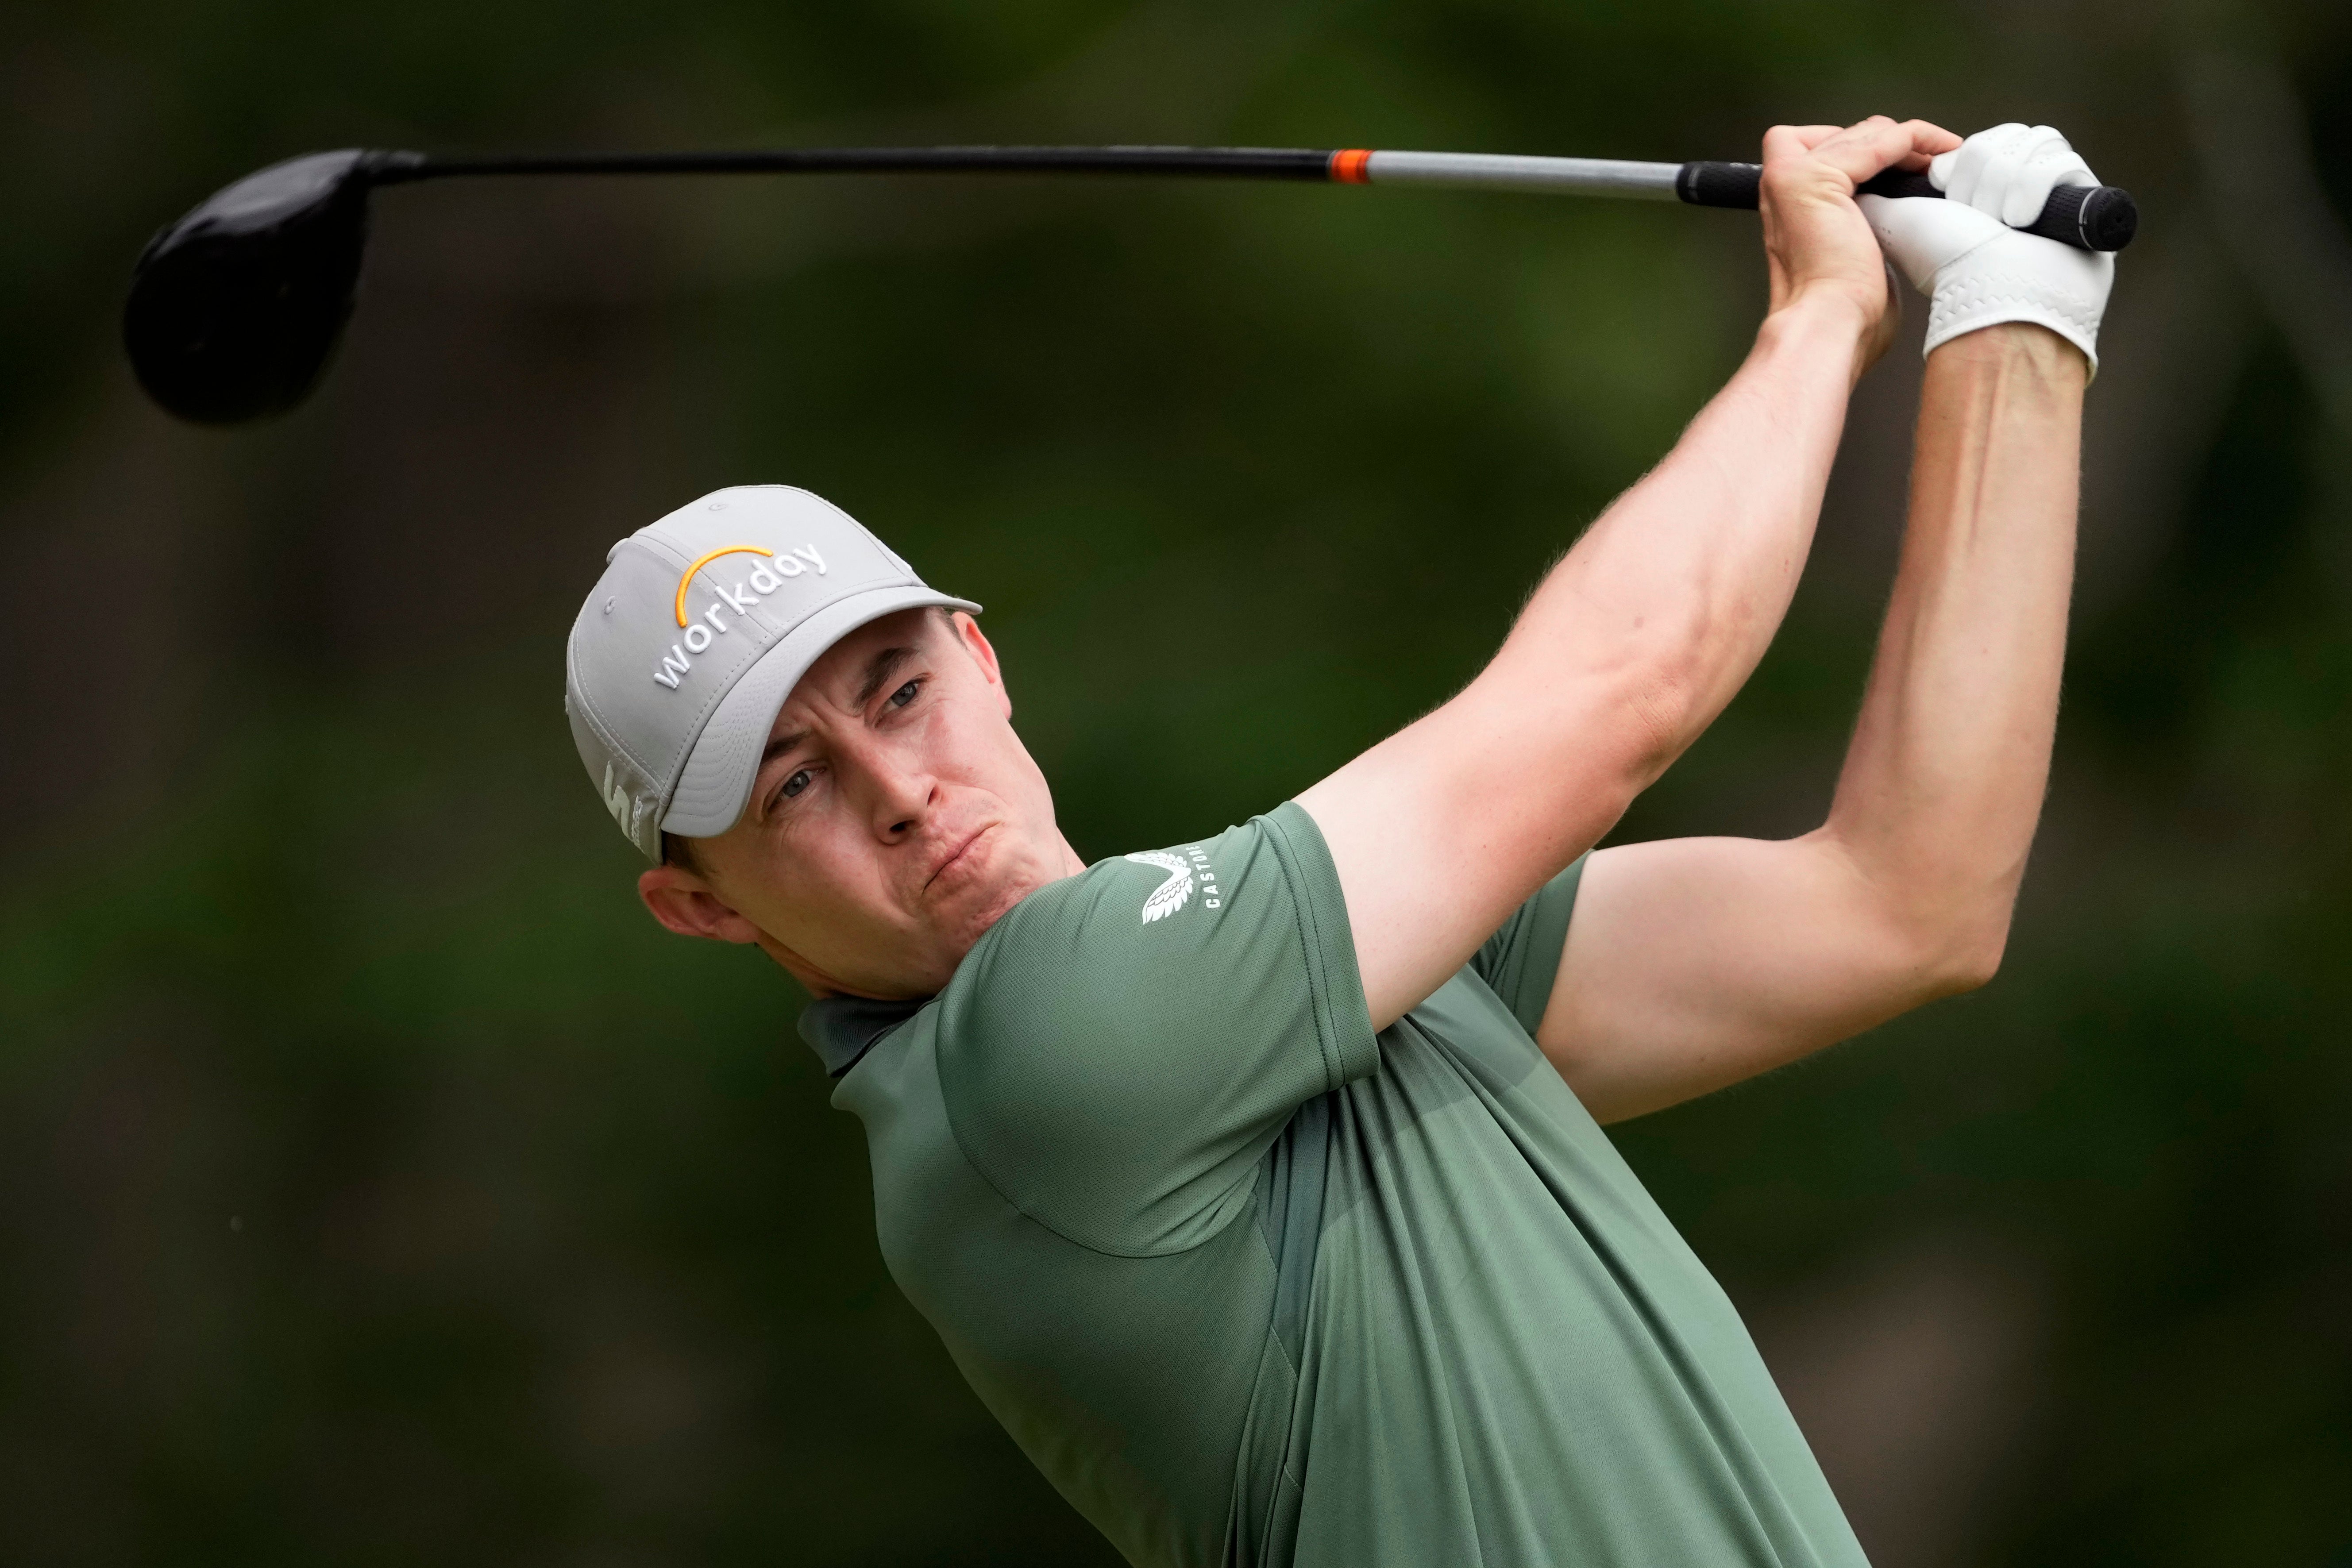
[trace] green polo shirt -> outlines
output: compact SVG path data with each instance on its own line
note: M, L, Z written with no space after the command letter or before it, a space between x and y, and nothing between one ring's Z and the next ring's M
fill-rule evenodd
M1339 879L1314 821L1295 803L1201 844L1107 860L1025 899L980 941L940 995L919 1006L820 1002L802 1027L841 1075L835 1100L866 1125L882 1250L897 1282L939 1331L970 1384L1058 1490L1137 1564L1454 1565L1862 1565L1863 1554L1733 1307L1533 1041L1561 954L1580 867L1539 891L1459 974L1388 1030L1371 1031Z

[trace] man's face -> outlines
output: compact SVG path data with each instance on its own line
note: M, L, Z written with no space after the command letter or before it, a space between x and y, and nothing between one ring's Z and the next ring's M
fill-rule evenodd
M910 609L845 636L803 676L778 714L744 816L726 835L694 842L701 874L671 865L644 874L639 892L658 920L676 931L758 944L815 991L896 998L936 994L980 935L1031 890L1083 868L1057 830L1047 784L1010 725L1011 705L992 648L969 616Z

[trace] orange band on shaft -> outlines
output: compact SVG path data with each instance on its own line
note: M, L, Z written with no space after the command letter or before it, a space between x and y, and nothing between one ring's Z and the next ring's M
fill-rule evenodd
M1330 177L1336 183L1360 184L1369 183L1367 165L1371 153L1370 149L1348 149L1335 152L1330 160Z

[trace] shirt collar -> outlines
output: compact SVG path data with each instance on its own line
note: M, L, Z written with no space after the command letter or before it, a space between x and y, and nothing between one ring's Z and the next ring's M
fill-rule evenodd
M831 1078L838 1079L851 1069L883 1037L927 1005L929 999L885 1001L848 996L831 996L814 1001L799 1016L798 1030L804 1041L818 1054Z

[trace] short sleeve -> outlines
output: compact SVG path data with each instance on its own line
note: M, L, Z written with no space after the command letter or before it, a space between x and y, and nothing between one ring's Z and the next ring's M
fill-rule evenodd
M1470 965L1517 1018L1531 1037L1538 1030L1559 970L1581 872L1589 856L1580 857L1536 892L1477 952Z
M1254 1165L1298 1105L1375 1070L1379 1060L1336 871L1314 821L1294 803L1211 839L1108 859L1023 900L975 946L940 998L938 1061L950 1124L967 1159L1017 1209L1082 1246L1125 1256L1178 1252L1210 1237L1246 1205Z

